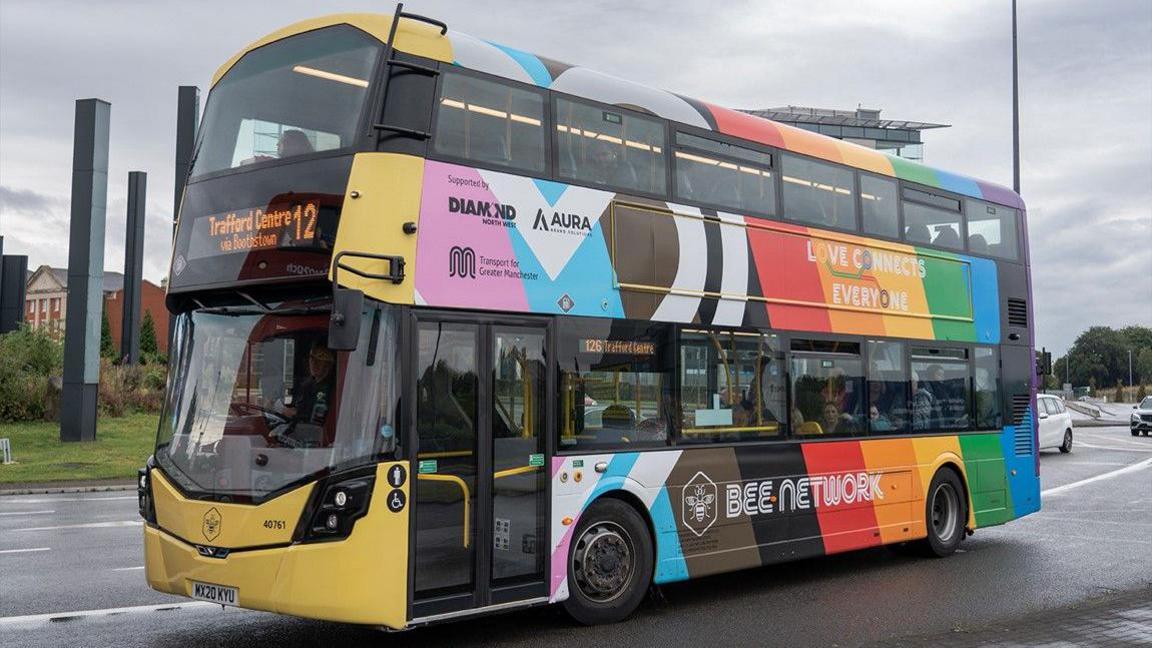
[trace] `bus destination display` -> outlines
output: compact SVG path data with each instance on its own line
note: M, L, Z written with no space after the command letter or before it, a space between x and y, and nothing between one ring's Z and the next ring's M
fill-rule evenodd
M266 209L262 207L254 207L201 216L194 220L188 258L193 259L279 248L312 247L315 243L320 207L314 200L290 205L271 205Z

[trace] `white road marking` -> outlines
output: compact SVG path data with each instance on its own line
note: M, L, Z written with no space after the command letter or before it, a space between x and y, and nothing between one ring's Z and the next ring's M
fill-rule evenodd
M1042 497L1048 497L1064 493L1088 484L1145 469L1152 465L1152 457L1125 467L1088 478L1042 491Z
M142 524L142 520L129 520L127 521L103 522L55 526L14 529L13 531L20 532L31 532L86 528L110 528L133 527L138 526Z
M48 622L131 613L157 611L164 611L218 606L214 603L197 601L162 605L151 605L55 613L6 617L0 617L0 625L9 625Z
M1052 521L1061 522L1071 522L1079 524L1086 524L1090 525L1099 524L1111 525L1127 527L1152 527L1152 522L1147 523L1128 521L1121 522L1102 520L1096 520L1080 518L1056 517L1051 517L1042 510L1039 515Z
M1152 546L1152 541L1111 537L1071 535L1064 533L1058 533L1056 534L1037 534L1034 536L1047 541L1054 542L1065 542L1070 539L1083 541L1088 544L1111 543L1116 543L1135 544Z
M18 553L37 552L49 551L52 550L48 547L41 547L37 548L15 549L10 549L0 550L0 554Z
M141 570L145 569L145 566L134 566L136 567L131 567L115 568L111 570L115 572L126 571L132 571Z
M0 516L32 515L52 514L56 512L53 510L41 510L39 511L27 511L5 512L0 512Z
M1130 463L1122 462L1103 462L1081 461L1064 461L1059 464L1062 466L1074 465L1097 466L1126 466Z
M1087 443L1080 440L1078 443L1074 443L1074 448L1081 447L1104 450L1127 452L1135 452L1152 453L1152 448L1144 447L1140 448L1134 447L1127 447L1105 446Z
M0 503L25 504L37 504L63 502L84 502L99 501L130 500L137 500L137 495L129 496L98 497L88 498L46 498L24 499L12 499L0 498Z

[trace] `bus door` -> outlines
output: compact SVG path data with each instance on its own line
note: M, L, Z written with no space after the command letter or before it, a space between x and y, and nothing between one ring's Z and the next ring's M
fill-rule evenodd
M548 424L553 418L548 392L547 325L537 320L501 318L500 324L453 316L442 318L420 317L414 327L415 411L413 472L416 476L413 504L412 619L421 620L449 617L477 609L547 597L546 569L548 557L545 442Z

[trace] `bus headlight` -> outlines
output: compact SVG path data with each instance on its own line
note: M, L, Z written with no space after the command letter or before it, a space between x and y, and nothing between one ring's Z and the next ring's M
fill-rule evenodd
M320 482L302 516L296 532L296 540L303 542L322 542L347 538L353 530L356 521L367 513L374 484L374 473L361 470L351 474L334 475Z

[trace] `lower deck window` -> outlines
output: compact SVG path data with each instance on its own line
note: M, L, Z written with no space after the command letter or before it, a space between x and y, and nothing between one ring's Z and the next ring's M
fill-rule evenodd
M971 400L967 349L913 347L911 351L912 389L912 421L914 430L949 429L965 429L969 427L969 404Z
M864 373L857 343L830 343L794 340L791 366L793 409L791 413L791 425L793 434L800 437L825 435L850 436L863 434L867 427L864 418Z
M560 449L663 443L668 439L669 424L667 391L671 388L670 362L667 357L670 348L666 341L668 328L657 324L646 326L623 322L593 320L563 322L561 326L560 347L561 400Z
M684 330L679 341L680 373L681 435L685 442L736 440L777 437L781 435L786 402L781 354L776 336L757 333Z

